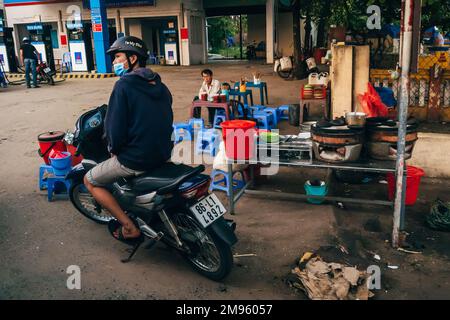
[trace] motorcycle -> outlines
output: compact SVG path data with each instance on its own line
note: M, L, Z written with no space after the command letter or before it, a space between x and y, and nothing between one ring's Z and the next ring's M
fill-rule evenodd
M226 210L215 194L209 192L210 176L201 173L205 170L203 165L192 167L182 164L176 164L168 162L159 167L136 177L123 179L106 187L140 230L142 235L149 240L148 249L160 241L179 252L197 272L214 281L219 281L228 275L233 265L233 258L231 247L238 241L235 232L236 225L233 221L223 218ZM66 175L72 182L69 192L70 199L75 208L86 217L100 224L108 224L110 235L120 226L119 222L110 215L108 211L96 202L83 183L83 176L99 162L109 159L107 145L103 138L103 123L106 113L106 104L83 114L77 121L72 144L77 148L76 155L80 154L85 158ZM128 262L138 249L142 242L138 242L132 249L131 254L121 262Z
M284 56L282 57L275 57L274 70L281 78L286 79L291 79L294 77L295 67L294 56ZM298 70L301 79L308 77L309 74L314 73L318 73L319 71L315 62L314 58L302 52L301 53L299 59L299 63Z
M48 84L53 85L55 84L53 77L56 73L56 72L49 67L47 65L45 62L42 62L37 65L36 69L37 73L37 79L39 83L43 83L44 82Z
M294 65L293 56L286 56L282 57L277 57L274 64L274 72L276 72L280 77L284 79L288 79L293 77L294 67Z

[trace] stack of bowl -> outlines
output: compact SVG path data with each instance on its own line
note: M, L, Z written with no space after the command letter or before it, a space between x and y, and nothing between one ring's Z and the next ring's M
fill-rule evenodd
M306 84L303 89L303 99L312 99L314 96L314 89L312 85Z
M314 91L314 99L323 99L324 97L323 89L322 86L315 86Z

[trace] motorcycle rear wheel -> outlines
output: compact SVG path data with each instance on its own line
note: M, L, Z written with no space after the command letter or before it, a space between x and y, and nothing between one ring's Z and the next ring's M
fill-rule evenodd
M84 184L79 182L72 185L69 190L69 196L72 203L79 212L91 220L96 222L100 224L107 224L113 217L109 211L97 204L93 196L89 193Z
M193 252L192 254L182 253L182 255L188 262L192 266L194 270L206 277L214 281L219 281L226 277L231 271L233 264L233 257L230 246L218 237L215 233L203 228L196 219L191 216L184 213L177 213L172 216L173 222L180 233L186 232L194 236L196 239L195 243L190 243L185 240L185 241Z
M278 65L277 69L277 73L281 78L286 79L290 78L293 71L293 69L292 69L288 71L282 71L281 69L281 65L282 64Z
M54 82L53 76L47 75L48 81L49 84L53 86L54 84L55 86L55 80Z

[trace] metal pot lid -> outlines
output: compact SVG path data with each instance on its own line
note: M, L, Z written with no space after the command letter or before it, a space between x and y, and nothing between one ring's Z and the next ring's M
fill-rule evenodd
M376 125L372 125L374 124L368 126L369 131L380 131L393 132L397 132L399 127L399 122L390 122L386 123L381 123ZM417 131L418 127L418 123L408 123L406 129L408 133Z
M311 127L311 131L313 134L320 135L324 134L327 135L337 135L342 134L349 135L360 134L364 132L364 128L350 128L346 125L341 126L319 127L318 128L317 124L312 124Z
M65 133L61 131L50 131L38 135L38 140L41 141L49 141L62 140L64 137Z

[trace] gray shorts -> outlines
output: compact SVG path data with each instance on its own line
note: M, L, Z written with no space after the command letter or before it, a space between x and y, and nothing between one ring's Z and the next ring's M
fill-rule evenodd
M119 162L116 156L102 162L87 172L86 176L88 181L93 185L99 187L105 186L113 183L117 181L121 178L125 178L130 177L137 176L145 172L143 171L137 171L126 167Z

